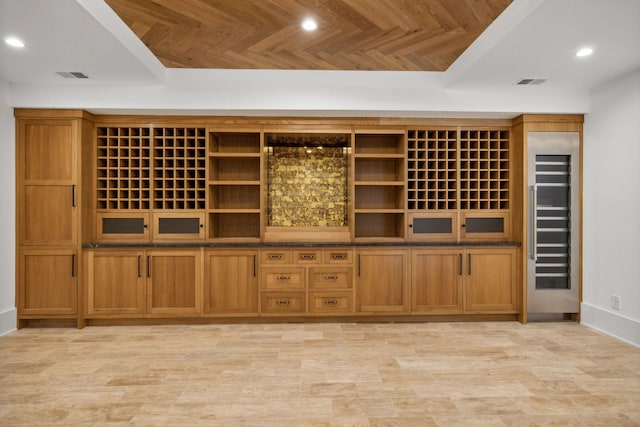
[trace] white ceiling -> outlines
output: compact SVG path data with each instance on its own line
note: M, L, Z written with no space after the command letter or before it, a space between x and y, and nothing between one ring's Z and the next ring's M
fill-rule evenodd
M404 74L412 79L423 79L427 84L447 93L500 93L512 96L539 96L562 93L584 96L590 89L611 79L640 68L640 0L514 0L512 4L445 73ZM20 51L0 42L0 80L9 81L13 86L47 88L55 91L57 87L125 87L133 85L140 87L189 87L194 75L201 79L220 75L221 70L198 70L197 74L184 70L166 70L142 43L102 0L0 0L0 37L18 36L25 41L26 47ZM392 89L391 78L398 82L398 73L354 72L347 74L320 72L299 75L325 76L346 76L354 80L377 80ZM90 80L65 79L57 75L56 71L80 71L90 75ZM515 86L516 82L524 78L548 78L547 82L538 86ZM592 46L596 52L589 58L575 58L575 51L582 46ZM279 72L254 70L249 79L256 81Z

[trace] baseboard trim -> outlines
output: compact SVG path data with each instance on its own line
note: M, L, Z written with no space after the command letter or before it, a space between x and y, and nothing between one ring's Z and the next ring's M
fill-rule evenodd
M17 308L11 308L0 312L0 336L6 335L16 331L17 329Z
M634 346L640 348L640 321L626 317L621 315L583 302L581 305L581 324L611 336L624 342Z

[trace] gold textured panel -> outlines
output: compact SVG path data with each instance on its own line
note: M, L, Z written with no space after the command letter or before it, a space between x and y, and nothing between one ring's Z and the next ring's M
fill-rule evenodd
M218 0L105 0L109 5L166 67L180 68L359 70L445 71L458 57L495 19L510 4L509 0ZM314 32L305 32L299 24L307 16L316 18L320 27Z
M270 147L268 164L269 186L269 225L286 227L297 226L311 227L322 226L346 226L347 198L347 164L346 147Z

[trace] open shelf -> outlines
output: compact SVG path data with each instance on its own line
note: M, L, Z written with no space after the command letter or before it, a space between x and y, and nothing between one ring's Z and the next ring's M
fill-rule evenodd
M406 193L406 166L405 137L404 132L399 131L394 133L356 133L354 143L354 185L353 189L354 203L354 238L359 239L404 239L404 213Z
M261 187L262 179L261 156L261 136L260 132L226 131L215 131L209 133L208 158L209 178L208 185L208 238L212 239L251 240L261 238Z
M242 238L256 239L260 239L260 211L251 213L240 213L236 211L225 213L215 213L211 212L208 214L209 220L209 238L214 239L244 239Z

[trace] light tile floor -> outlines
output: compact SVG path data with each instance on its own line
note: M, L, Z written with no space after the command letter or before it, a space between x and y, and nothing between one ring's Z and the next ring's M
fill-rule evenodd
M336 324L285 324L88 327L82 330L58 328L28 328L0 338L0 425L127 426L477 426L640 426L640 350L575 323L544 323L490 322L480 323Z

